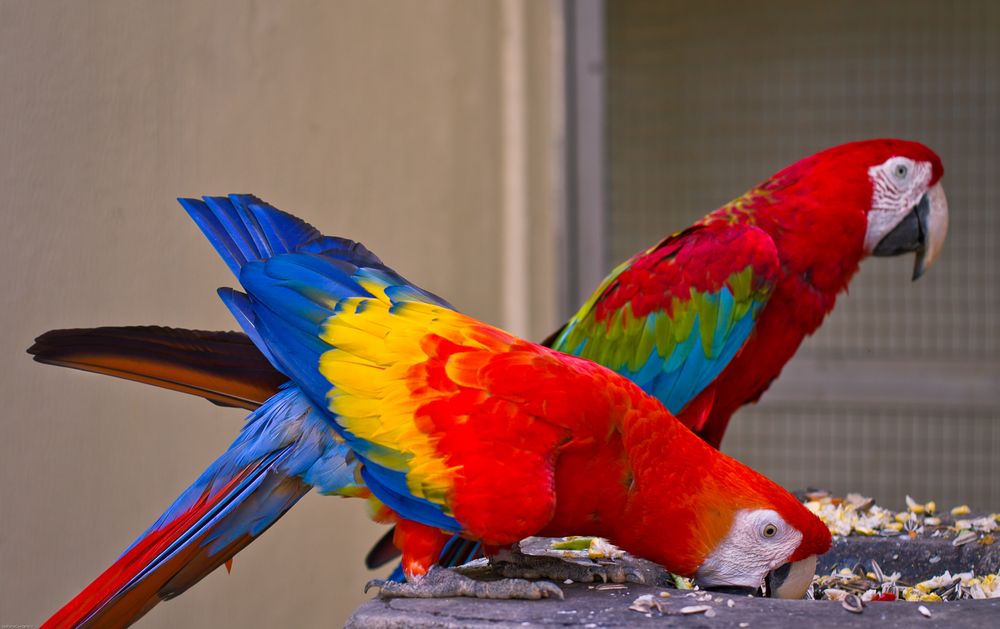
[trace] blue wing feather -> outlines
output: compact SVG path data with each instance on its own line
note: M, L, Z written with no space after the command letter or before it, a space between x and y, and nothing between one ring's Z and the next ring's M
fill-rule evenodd
M320 338L321 325L338 311L338 302L351 297L372 297L365 285L377 284L394 303L419 301L451 308L444 300L409 283L361 244L346 239L324 236L308 224L249 195L231 195L227 197L206 197L204 201L185 199L180 201L239 279L248 295L225 289L219 293L248 335L282 373L288 375L319 408L325 408L329 384L318 369L320 355L332 348ZM348 434L329 416L328 425L337 430L346 447L353 450L362 464L362 473L367 485L385 504L404 517L449 530L458 530L458 523L445 512L442 506L409 494L404 473L378 463L400 458L398 453Z

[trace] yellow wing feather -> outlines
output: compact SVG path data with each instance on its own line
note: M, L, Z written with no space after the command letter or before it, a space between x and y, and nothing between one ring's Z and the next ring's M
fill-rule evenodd
M498 349L511 341L504 333L496 333L453 311L435 305L413 302L392 304L383 290L374 285L367 288L376 298L351 298L337 303L337 315L328 319L322 327L321 338L334 348L320 355L319 371L333 385L328 396L329 410L335 414L340 425L355 437L380 446L370 457L374 463L406 473L407 487L412 494L440 505L450 514L446 501L453 486L454 467L449 467L437 448L437 438L421 429L416 420L422 405L452 394L429 380L429 360L435 344L427 341L435 336L475 349ZM405 325L406 320L414 321L414 326Z

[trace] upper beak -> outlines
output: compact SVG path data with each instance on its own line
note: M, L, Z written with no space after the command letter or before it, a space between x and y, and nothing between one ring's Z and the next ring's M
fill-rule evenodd
M948 221L948 209L946 197L942 186L938 182L922 196L919 202L904 218L901 222L880 241L873 251L874 256L893 256L911 252L916 252L913 280L918 279L933 263L939 254L947 235Z
M771 571L765 578L766 589L767 595L774 598L793 599L802 599L812 582L817 564L817 555L812 555L806 558L793 563L786 563Z

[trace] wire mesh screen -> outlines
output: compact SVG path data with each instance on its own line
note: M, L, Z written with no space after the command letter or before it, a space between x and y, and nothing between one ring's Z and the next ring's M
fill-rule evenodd
M913 258L869 260L819 332L805 343L796 360L806 373L819 361L827 374L843 370L889 377L893 360L917 369L911 390L930 380L942 386L933 406L914 405L906 387L896 386L879 399L858 403L849 387L828 389L820 402L805 404L772 394L734 419L723 448L789 485L826 485L829 489L870 491L887 504L899 504L906 492L931 492L935 500L1000 505L1000 451L998 447L1000 335L1000 219L1000 3L989 0L944 3L929 1L808 3L774 0L764 3L632 1L607 3L608 107L611 211L609 221L612 260L621 260L712 210L789 163L828 146L866 137L894 136L923 141L941 154L952 215L948 243L936 266L916 284L909 281ZM955 373L971 370L993 384L971 397Z
M943 508L963 504L978 505L982 509L997 510L997 454L1000 450L1000 424L993 413L942 408L901 409L875 408L850 404L817 406L772 404L764 404L742 411L727 439L726 451L790 488L803 488L805 484L818 484L841 495L853 490L879 498L882 504L902 508L904 494L909 493L919 501L937 500Z

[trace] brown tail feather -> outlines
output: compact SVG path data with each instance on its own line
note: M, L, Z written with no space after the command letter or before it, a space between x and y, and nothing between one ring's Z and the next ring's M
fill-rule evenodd
M253 410L275 393L288 379L275 369L243 333L199 331L154 326L131 326L52 330L38 337L28 352L39 362L110 375L203 397L216 404Z

